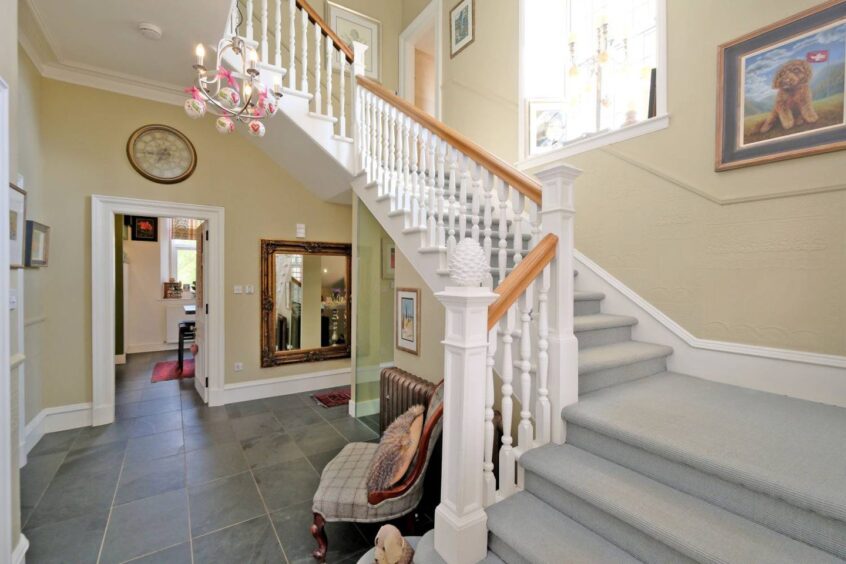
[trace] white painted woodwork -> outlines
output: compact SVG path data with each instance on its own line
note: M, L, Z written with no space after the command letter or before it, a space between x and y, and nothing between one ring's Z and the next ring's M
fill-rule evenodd
M275 0L274 7L274 48L275 52L274 59L274 63L276 67L282 67L282 0Z
M268 15L268 0L261 0L261 40L260 44L261 52L261 61L268 61L269 57L269 51L268 30L269 26Z
M308 14L304 11L300 9L301 23L301 35L300 42L302 46L301 57L301 81L300 90L305 93L307 93L309 89L308 72L308 53L309 49L308 44L308 31L309 23Z
M314 53L315 57L314 66L314 92L313 96L314 104L314 111L320 115L322 108L321 77L322 57L322 34L320 26L315 21L314 26Z
M288 35L289 55L288 78L288 85L291 90L296 88L296 18L297 13L296 0L288 0Z

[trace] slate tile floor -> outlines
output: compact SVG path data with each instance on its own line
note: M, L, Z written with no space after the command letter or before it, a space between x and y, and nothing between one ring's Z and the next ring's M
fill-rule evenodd
M348 442L377 439L378 419L371 416L360 421L346 415L347 406L329 409L317 406L307 393L208 408L200 403L191 380L150 383L154 363L176 357L173 353L130 354L127 364L117 368L115 424L48 434L33 448L21 473L21 508L24 531L31 543L26 562L101 563L137 562L196 563L284 562L312 563L311 501L324 465ZM346 524L328 524L330 551L327 562L354 563L372 544L376 528Z

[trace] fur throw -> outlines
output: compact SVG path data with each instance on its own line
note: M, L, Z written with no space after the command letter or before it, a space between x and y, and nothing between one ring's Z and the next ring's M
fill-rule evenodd
M398 529L392 525L385 525L380 528L377 534L375 541L375 564L413 564L414 549L410 545L403 537Z
M366 485L368 492L381 491L386 490L400 481L405 474L416 452L422 430L423 415L424 409L422 405L414 405L396 419L385 431L369 468Z

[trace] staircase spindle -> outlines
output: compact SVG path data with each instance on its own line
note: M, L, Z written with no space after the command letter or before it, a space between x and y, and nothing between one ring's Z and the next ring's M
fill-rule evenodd
M458 162L458 154L456 149L450 147L449 176L449 201L448 205L449 217L449 234L447 242L447 257L451 255L457 243L456 238L456 213L457 209L456 190Z
M385 185L382 189L381 195L387 194L390 199L390 205L389 210L392 211L396 208L396 165L397 161L396 140L397 142L396 133L397 111L395 108L390 108L388 114L387 130L388 144L388 152L387 169Z
M437 171L436 152L437 138L433 132L428 132L427 137L426 148L428 155L427 159L428 165L429 203L429 212L427 224L427 246L431 248L437 247L438 243L437 227L438 201L439 197L436 186Z
M375 180L376 176L375 154L377 150L376 145L376 137L377 133L376 120L376 106L378 102L378 98L370 96L369 104L368 108L369 112L368 137L368 168L370 181Z
M288 27L289 41L289 63L287 71L288 75L288 85L290 89L296 90L296 9L296 0L289 0L288 4L289 10L289 23Z
M254 39L253 18L253 0L247 0L246 5L246 12L245 16L246 22L246 37L251 43Z
M326 76L326 114L330 117L334 117L333 98L333 76L334 48L332 40L327 35L325 43Z
M497 328L495 325L489 332L486 365L485 408L485 434L483 471L484 475L484 491L483 498L485 507L492 505L496 500L496 479L494 475L493 450L495 437L494 418L494 403L495 399L494 386L494 371L497 343Z
M538 305L538 322L537 326L538 344L538 358L537 365L538 383L537 402L535 412L535 416L537 428L537 442L541 445L548 443L550 439L551 415L548 384L549 362L548 350L549 346L549 326L548 303L551 275L551 269L547 264L539 280Z
M404 114L396 110L395 136L396 138L396 162L393 170L395 190L392 211L403 209L404 204L405 184L405 179L402 172L404 152L403 151L403 122L405 118Z
M494 179L485 171L481 169L481 174L485 176L488 180L483 184L484 190L484 234L483 249L485 253L490 272L492 265L492 209L493 204L492 200L494 185ZM489 282L492 287L492 276Z
M529 202L529 218L531 226L531 237L529 249L534 248L538 243L540 239L541 225L540 208L533 202Z
M301 69L302 73L300 90L307 94L309 89L308 72L308 22L309 24L308 15L305 10L301 10L301 42L302 46L301 59Z
M314 105L314 112L318 114L322 113L321 75L322 59L322 31L318 23L314 22L314 29L314 93L313 97Z
M482 167L470 161L472 177L471 184L471 221L472 225L471 230L471 237L474 241L479 242L480 230L479 221L482 193Z
M419 167L419 133L420 127L418 123L413 122L411 129L411 164L410 168L412 191L412 199L411 214L409 226L416 227L420 225L419 220L422 203L422 188L418 171Z
M375 175L376 181L383 185L385 180L385 174L384 159L386 155L385 142L385 135L386 131L385 124L385 119L387 112L387 104L380 99L377 103L376 130L375 147L375 156L376 160Z
M427 170L427 158L426 131L424 127L420 125L420 135L417 147L419 156L418 161L418 182L420 189L420 202L418 224L421 228L427 228L427 222L429 206L429 185L426 174ZM425 247L428 238L425 232L421 239Z
M403 166L402 173L404 189L404 196L402 206L406 216L411 212L413 193L413 188L411 180L411 119L407 116L403 115L402 131L403 149Z
M282 0L275 0L274 11L275 23L274 32L274 48L275 52L274 63L276 67L281 67L282 63Z
M261 51L261 62L269 62L269 54L268 31L269 26L268 11L268 0L261 0L261 41L260 45Z
M346 91L345 82L347 61L344 52L339 52L340 62L339 85L339 104L340 108L339 127L339 136L346 139Z
M532 292L534 284L530 283L518 301L521 325L520 340L520 359L519 364L520 368L521 404L521 421L518 428L518 445L523 453L533 447L534 433L531 418L531 357L532 353L531 340L531 312L533 300Z
M514 251L513 265L517 266L522 259L523 237L523 214L525 203L525 197L520 191L513 191L515 197L512 201L513 220L512 227L513 227Z
M458 236L459 240L463 240L467 235L468 196L471 189L471 176L470 171L472 164L469 156L465 156L462 160L462 169L459 181L458 216L459 220Z
M504 320L505 326L501 334L502 350L502 368L500 376L502 381L501 394L502 392L501 406L503 430L502 445L500 452L499 479L499 489L503 497L507 497L514 493L515 487L515 455L512 444L513 440L511 432L513 412L513 389L512 385L513 375L512 345L513 341L514 317L514 309L512 306L507 312Z
M497 178L497 189L499 201L499 205L498 254L498 283L501 283L505 278L507 271L507 245L508 225L507 221L508 215L508 203L510 186L504 181Z

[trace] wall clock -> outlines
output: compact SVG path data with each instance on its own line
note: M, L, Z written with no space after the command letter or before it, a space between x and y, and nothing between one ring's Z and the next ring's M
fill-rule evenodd
M195 148L186 136L174 128L164 125L154 124L138 128L129 138L126 149L128 159L135 170L144 177L154 182L165 184L173 184L186 180L196 169L197 157Z

